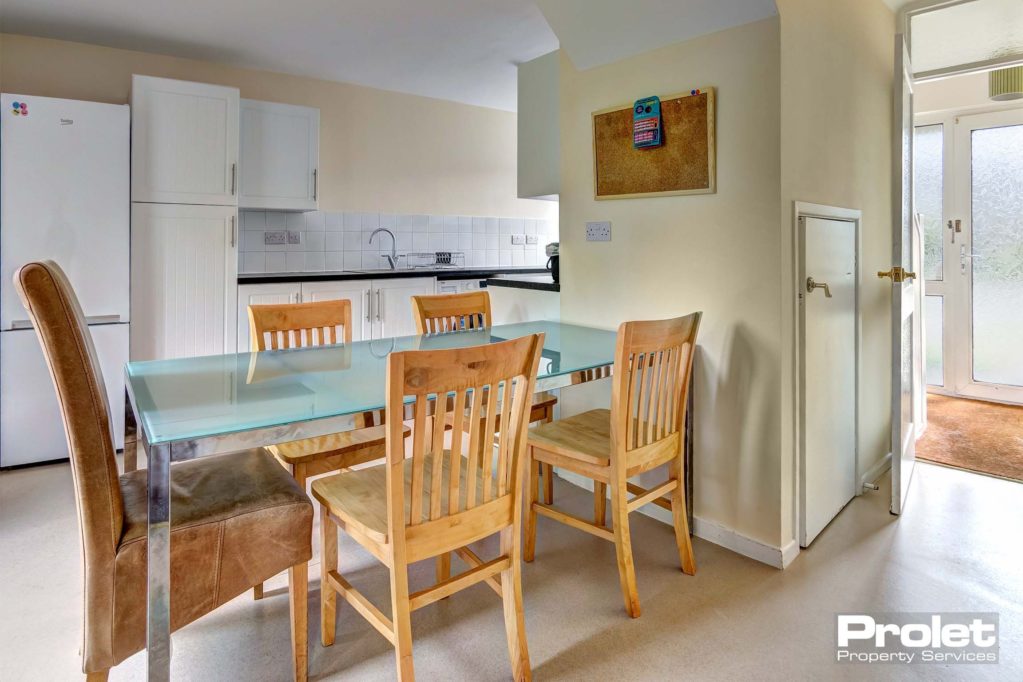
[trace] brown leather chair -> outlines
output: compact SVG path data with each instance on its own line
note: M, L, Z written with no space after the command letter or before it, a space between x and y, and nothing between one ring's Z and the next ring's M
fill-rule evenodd
M14 283L38 333L58 396L71 457L84 562L85 602L83 668L89 679L106 679L109 669L146 646L147 537L147 505L146 472L138 471L118 476L106 394L93 343L74 292L62 270L52 261L28 263L15 274ZM312 503L293 478L262 449L174 464L171 469L171 630L177 630L286 568L290 569L295 677L306 679L306 599L307 563L311 557Z

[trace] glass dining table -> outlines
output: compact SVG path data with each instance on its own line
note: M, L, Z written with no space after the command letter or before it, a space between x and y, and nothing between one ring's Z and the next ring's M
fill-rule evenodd
M133 414L138 442L146 454L148 489L148 569L147 662L149 680L168 680L170 673L170 518L170 464L174 462L232 452L355 429L358 414L384 410L386 359L391 352L476 346L543 332L545 339L535 390L554 390L610 376L615 354L616 332L550 321L537 321L441 334L377 339L338 345L128 363L126 367L127 397Z

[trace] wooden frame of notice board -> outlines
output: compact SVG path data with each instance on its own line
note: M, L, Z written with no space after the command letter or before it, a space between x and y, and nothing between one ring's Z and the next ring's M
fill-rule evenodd
M716 179L715 90L710 87L698 90L696 95L688 92L671 95L661 98L664 143L658 148L633 149L632 124L632 105L628 104L593 112L594 199L601 200L716 193Z

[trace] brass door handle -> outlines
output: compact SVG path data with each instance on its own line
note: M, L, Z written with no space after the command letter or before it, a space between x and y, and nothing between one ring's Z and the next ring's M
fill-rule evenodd
M880 278L891 278L894 282L899 283L906 281L904 280L914 279L917 277L916 273L907 271L900 266L893 266L893 268L887 271L878 271L876 275Z
M808 277L806 281L806 287L807 293L812 293L816 289L820 288L823 289L826 298L832 298L828 283L816 283L813 277Z

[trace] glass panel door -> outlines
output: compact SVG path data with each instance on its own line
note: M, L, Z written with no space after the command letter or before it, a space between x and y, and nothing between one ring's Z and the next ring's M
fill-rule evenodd
M961 303L953 333L957 336L957 347L967 349L968 353L958 353L956 365L956 389L959 394L1010 402L1023 402L1023 111L1017 110L960 117L956 133L956 175L957 211L963 222L962 238L953 252L958 259L957 277Z

